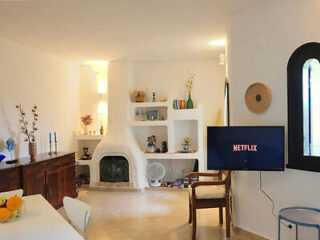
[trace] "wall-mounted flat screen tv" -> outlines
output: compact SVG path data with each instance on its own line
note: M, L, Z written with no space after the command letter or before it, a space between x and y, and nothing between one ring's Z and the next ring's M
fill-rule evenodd
M207 127L207 166L209 170L243 170L284 171L284 126L238 126L236 127Z

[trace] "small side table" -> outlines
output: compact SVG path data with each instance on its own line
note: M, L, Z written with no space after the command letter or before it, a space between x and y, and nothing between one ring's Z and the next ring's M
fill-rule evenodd
M313 227L318 229L318 240L320 240L320 209L303 207L291 207L287 208L284 208L279 211L278 220L278 240L280 240L281 219L296 225L296 240L298 240L298 226Z

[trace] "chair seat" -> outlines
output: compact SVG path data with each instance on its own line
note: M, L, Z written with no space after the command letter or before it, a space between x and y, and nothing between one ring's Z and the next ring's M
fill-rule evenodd
M215 185L211 186L199 186L195 188L196 198L197 199L220 199L225 197L225 185ZM192 194L192 189L190 185L188 186L190 197Z

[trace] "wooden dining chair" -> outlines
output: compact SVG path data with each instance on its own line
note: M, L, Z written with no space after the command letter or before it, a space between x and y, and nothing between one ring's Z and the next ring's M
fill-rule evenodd
M189 181L189 223L193 223L192 234L192 239L194 240L196 237L196 224L197 226L196 211L197 209L212 208L219 208L219 220L220 224L223 224L223 207L225 208L226 222L226 236L230 238L230 208L229 195L231 180L231 171L220 171L217 173L209 173L193 172L188 175ZM215 177L219 180L211 181L198 181L191 183L192 177Z

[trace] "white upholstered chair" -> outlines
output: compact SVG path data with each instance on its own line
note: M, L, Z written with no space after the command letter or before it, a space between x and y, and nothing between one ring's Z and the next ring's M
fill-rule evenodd
M85 238L87 235L87 230L89 222L91 211L91 207L87 204L79 200L68 197L64 197L63 202L64 208L67 216L77 230L85 235Z
M5 192L1 192L0 195L0 197L5 197L9 198L13 196L17 196L22 197L23 193L23 189L17 189L19 190L14 190Z

